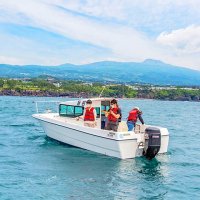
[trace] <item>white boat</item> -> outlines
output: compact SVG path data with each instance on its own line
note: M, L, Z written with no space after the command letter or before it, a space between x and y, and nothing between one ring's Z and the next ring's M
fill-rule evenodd
M109 110L111 98L93 98L92 101L92 106L96 109L97 115L97 126L94 128L85 126L82 120L77 121L75 117L83 115L84 109L87 99L76 100L74 101L60 102L58 105L59 111L56 113L51 113L50 110L45 113L38 113L33 115L34 118L38 119L47 135L49 137L61 142L81 148L102 154L123 159L128 159L133 158L139 156L145 156L149 159L152 159L157 153L159 154L166 153L168 149L169 134L167 128L160 127L147 125L143 125L137 124L134 131L129 131L125 121L119 122L118 132L104 130L105 118L104 110Z

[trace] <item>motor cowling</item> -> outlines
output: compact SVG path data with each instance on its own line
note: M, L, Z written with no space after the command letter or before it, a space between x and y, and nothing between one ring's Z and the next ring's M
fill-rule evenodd
M160 129L153 127L149 127L145 129L145 141L143 154L146 158L150 160L154 158L156 156L160 149L161 143L161 136Z

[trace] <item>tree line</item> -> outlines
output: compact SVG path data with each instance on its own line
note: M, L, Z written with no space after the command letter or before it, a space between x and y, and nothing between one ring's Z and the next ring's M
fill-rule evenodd
M6 79L0 78L0 95L14 95L21 96L19 95L28 96L58 96L81 97L87 98L90 97L98 97L103 90L102 96L108 97L125 98L145 98L150 99L173 100L200 101L200 89L184 88L177 87L172 89L165 87L154 87L147 85L142 85L135 87L134 85L116 84L92 83L87 83L80 81L69 81L49 79L36 78L34 79L24 80Z

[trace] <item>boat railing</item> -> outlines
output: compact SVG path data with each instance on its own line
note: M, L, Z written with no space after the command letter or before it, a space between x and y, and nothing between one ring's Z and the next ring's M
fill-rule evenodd
M55 112L58 113L59 111L59 105L60 101L34 101L36 110L36 113L51 113ZM42 112L40 112L40 109L42 109Z
M142 134L140 133L144 134L145 133L146 125L141 124L137 124L137 122L134 130L134 132L137 134Z

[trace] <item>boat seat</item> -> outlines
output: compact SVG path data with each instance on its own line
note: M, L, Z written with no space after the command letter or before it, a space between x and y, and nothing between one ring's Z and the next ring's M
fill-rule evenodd
M128 127L125 121L123 121L119 123L118 130L116 131L121 132L127 132L128 131Z

